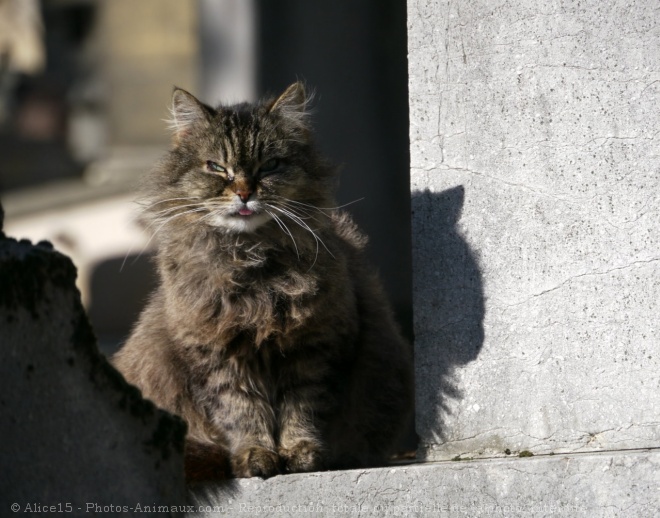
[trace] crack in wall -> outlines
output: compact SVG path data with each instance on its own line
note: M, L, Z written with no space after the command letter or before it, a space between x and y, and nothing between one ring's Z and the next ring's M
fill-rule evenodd
M522 301L505 303L506 307L516 307L527 303L536 298L541 297L565 287L572 282L578 279L591 276L599 276L608 275L615 272L623 271L644 265L660 262L660 257L647 260L638 260L626 265L611 268L607 270L601 271L584 272L584 273L574 275L566 279L557 285L533 294Z

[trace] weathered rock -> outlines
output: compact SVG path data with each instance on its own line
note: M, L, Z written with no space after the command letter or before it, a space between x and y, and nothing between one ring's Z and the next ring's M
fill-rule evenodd
M35 515L70 512L74 515L95 514L132 515L138 509L149 515L174 515L185 497L182 464L184 425L179 419L159 410L141 397L137 389L128 385L97 350L94 336L83 309L74 283L76 272L72 262L45 242L33 245L29 242L0 237L0 380L1 437L0 460L0 514L7 516L13 511Z

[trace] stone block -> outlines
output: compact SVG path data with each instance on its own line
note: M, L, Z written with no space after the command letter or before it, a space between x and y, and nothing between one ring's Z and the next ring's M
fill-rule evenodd
M429 516L487 518L498 516L521 518L556 516L565 517L622 517L654 518L660 505L660 495L657 490L660 479L660 454L657 450L621 453L586 454L432 463L386 468L278 476L268 480L240 479L224 485L198 488L193 495L189 517L251 516L382 517L425 517Z

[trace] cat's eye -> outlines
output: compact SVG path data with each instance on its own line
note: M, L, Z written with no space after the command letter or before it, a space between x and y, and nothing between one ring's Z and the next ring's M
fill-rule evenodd
M259 173L264 174L271 174L277 171L280 165L280 161L276 158L272 158L263 163L259 168Z
M206 163L207 168L209 172L218 173L225 173L228 171L223 167L218 164L218 163L209 160Z

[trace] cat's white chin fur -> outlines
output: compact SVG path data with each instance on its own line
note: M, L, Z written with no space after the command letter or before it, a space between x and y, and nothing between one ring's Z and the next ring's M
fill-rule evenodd
M235 233L247 233L255 231L259 227L271 219L270 215L264 212L254 213L248 216L234 215L217 215L211 220L211 224L228 232Z

